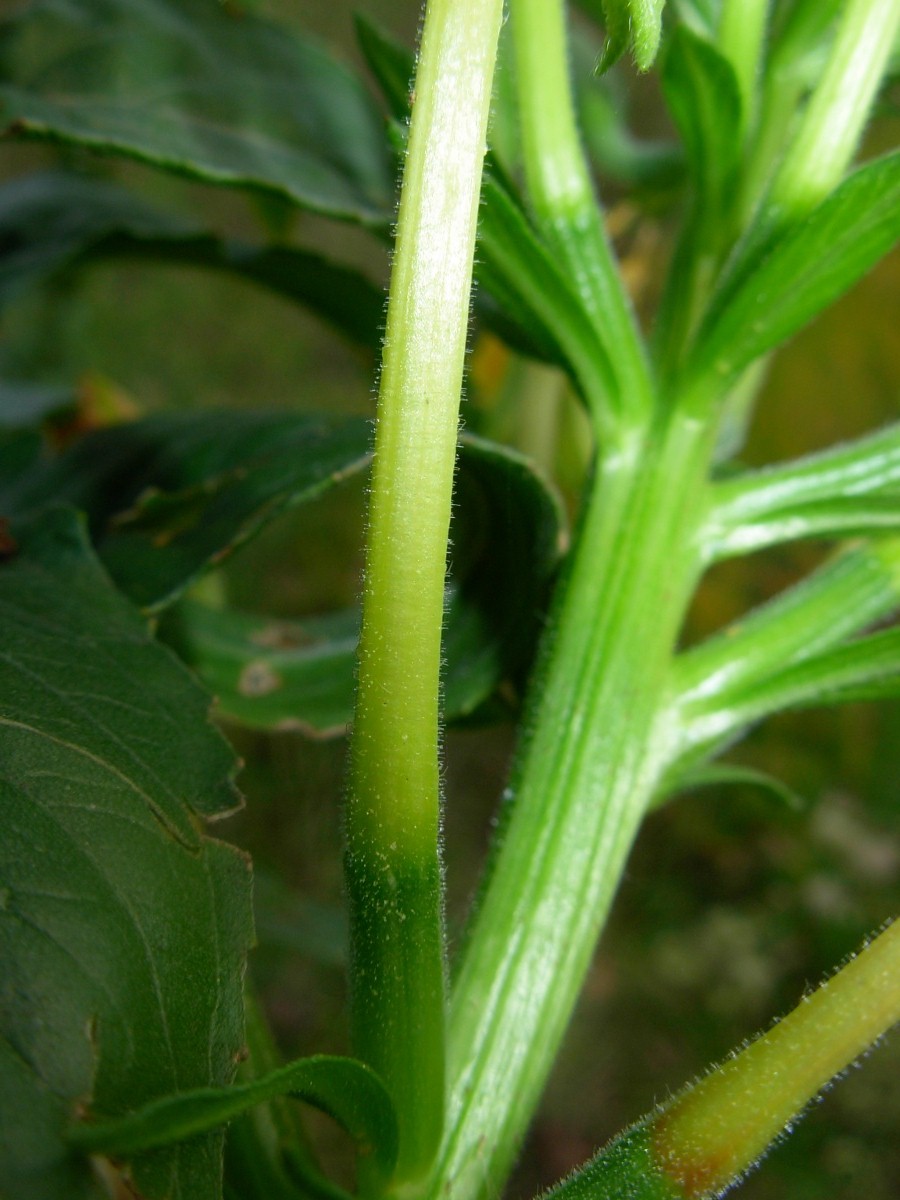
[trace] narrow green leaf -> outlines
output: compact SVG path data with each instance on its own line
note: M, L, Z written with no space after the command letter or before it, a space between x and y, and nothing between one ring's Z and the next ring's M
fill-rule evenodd
M900 629L893 628L848 642L823 654L805 659L754 686L739 691L729 697L729 706L733 713L748 724L771 712L868 700L896 698L900 693Z
M607 37L597 68L601 72L608 70L621 56L631 43L633 47L635 60L640 70L645 71L653 64L659 44L662 24L662 16L665 0L599 0ZM594 11L598 8L598 0L591 0L589 7Z
M860 167L805 219L780 236L773 245L760 246L731 271L721 292L715 298L697 338L694 355L687 372L689 380L715 381L717 391L754 360L787 339L815 315L851 287L889 250L900 236L900 151Z
M0 664L0 804L4 834L0 848L0 959L0 1128L0 1178L11 1196L39 1200L70 1200L93 1195L87 1164L73 1157L64 1140L65 1128L83 1102L113 1117L178 1089L224 1086L231 1080L243 1038L241 979L252 932L249 867L242 854L202 833L203 823L236 807L233 754L208 722L208 699L175 659L149 637L143 623L102 573L73 514L58 508L37 523L14 526L16 548L0 566L0 619L5 634ZM150 1200L178 1195L213 1200L221 1194L221 1136L214 1134L135 1160L128 1169L135 1190Z
M595 404L615 393L614 377L609 359L588 315L555 257L534 231L518 204L495 178L486 174L483 185L483 200L480 216L478 277L509 310L520 325L537 337L538 345L549 348L549 357L567 364L586 399Z
M380 120L359 80L325 53L290 30L232 10L212 0L82 0L76 5L50 0L38 0L9 16L0 28L0 48L12 74L0 91L0 120L15 136L58 141L134 158L214 184L274 192L303 207L332 216L376 225L388 222L393 206L393 175Z
M720 559L752 552L770 546L810 538L840 539L900 531L900 493L893 495L838 496L833 499L787 507L784 511L768 514L729 530L707 546L712 559Z
M414 71L414 57L411 51L392 37L365 13L358 12L353 15L359 47L387 102L391 115L395 121L405 124L409 118L410 92Z
M317 1056L297 1061L250 1082L218 1088L200 1088L162 1097L125 1116L74 1125L68 1131L68 1142L84 1151L112 1156L132 1156L172 1145L215 1130L254 1106L289 1094L332 1116L356 1140L360 1153L370 1159L381 1180L389 1178L397 1157L397 1125L393 1106L383 1084L369 1068L353 1059L325 1056Z
M708 787L735 786L751 787L769 793L788 808L795 811L802 809L803 801L794 790L770 774L736 764L724 762L703 762L689 766L667 778L654 807L658 807L665 803L677 792L688 792Z
M684 146L690 185L690 207L669 268L655 329L658 356L665 369L671 370L680 358L698 322L723 253L722 241L731 228L731 211L736 192L736 179L743 138L743 114L739 83L732 65L709 40L692 32L687 26L677 25L667 47L662 74L664 96Z
M868 638L848 642L866 628L900 609L900 539L886 538L845 551L801 582L715 636L678 657L672 683L680 710L678 760L687 765L723 748L750 725L782 708L883 694L892 686L894 643L874 641L869 662Z
M892 425L860 439L821 452L761 470L743 473L714 485L708 526L704 538L711 560L800 537L835 536L888 530L895 527L900 503L900 426Z
M662 73L663 93L685 149L688 167L702 207L709 219L721 221L741 151L742 106L739 87L733 67L712 43L679 24L675 29L666 49Z
M374 351L378 347L383 316L383 292L358 271L330 261L317 254L287 245L259 246L233 239L223 239L178 216L156 209L115 184L56 171L29 174L0 186L0 240L8 249L0 262L0 305L62 270L111 259L130 258L157 265L170 264L229 271L310 308L346 336Z

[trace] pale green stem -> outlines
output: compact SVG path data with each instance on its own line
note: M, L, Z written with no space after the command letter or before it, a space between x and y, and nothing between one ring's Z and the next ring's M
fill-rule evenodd
M493 70L502 9L501 0L429 0L423 31L400 206L379 399L371 491L356 713L353 726L346 820L346 868L351 917L354 1048L384 1079L398 1108L401 1132L399 1179L410 1178L426 1169L441 1133L444 1097L444 984L439 837L438 688L447 545L463 363L467 333L476 223Z
M635 439L628 448L602 458L548 637L543 666L536 673L525 737L511 781L492 866L461 961L452 997L449 1054L451 1088L447 1136L428 1192L431 1197L458 1196L467 1200L496 1195L515 1156L567 1024L634 836L667 762L667 730L659 709L675 640L700 564L693 536L702 515L713 430L675 417L670 427Z
M782 219L793 220L803 216L837 186L854 156L900 25L900 2L896 0L848 0L824 73L806 108L797 134L787 152L773 184L769 203Z
M685 1196L698 1200L721 1195L724 1188L758 1160L772 1142L834 1075L846 1069L900 1018L900 923L894 923L780 1022L737 1055L674 1100L655 1123L652 1142L666 1178L683 1186Z
M607 399L613 413L632 426L645 419L653 404L652 387L640 337L607 241L576 124L569 75L563 0L511 0L510 7L515 51L524 162L530 200L542 229L559 253L613 363L619 391Z
M742 126L745 131L752 127L756 119L758 79L769 5L769 0L723 0L718 32L719 47L734 69L742 102Z

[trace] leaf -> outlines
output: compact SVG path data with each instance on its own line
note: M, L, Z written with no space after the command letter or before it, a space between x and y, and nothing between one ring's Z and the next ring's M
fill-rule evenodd
M525 459L498 446L467 437L462 442L453 529L454 561L445 617L443 701L447 721L471 718L504 682L521 688L530 663L550 580L558 559L561 516L556 499ZM355 690L356 649L360 619L358 608L300 621L273 620L184 600L166 617L160 632L194 668L216 698L220 714L255 728L296 729L321 737L344 733L351 720Z
M705 548L712 558L718 559L749 553L770 546L803 539L817 538L840 539L856 536L871 536L880 533L900 532L900 495L875 495L845 495L806 504L786 505L782 510L769 513L725 531Z
M0 1178L15 1200L71 1200L95 1195L87 1165L65 1149L64 1131L79 1104L115 1116L178 1089L228 1084L242 1041L241 976L251 933L249 865L237 851L202 834L203 823L231 811L238 800L230 782L234 757L207 720L207 699L178 663L149 637L142 623L101 572L73 515L57 508L40 521L14 529L19 551L0 566L0 601L5 650L0 662L0 799L4 832L0 855L0 955L5 966L0 984L0 1127ZM213 1200L221 1191L221 1136L213 1134L137 1159L130 1169L137 1189L149 1199Z
M389 221L393 207L394 179L380 120L359 80L331 57L290 30L248 15L238 15L214 0L39 0L8 18L0 31L0 53L10 66L10 79L0 90L0 119L15 136L51 140L130 157L213 184L274 192L304 208L335 217L378 226Z
M202 1088L163 1097L118 1119L75 1125L69 1130L69 1142L85 1151L113 1156L131 1156L171 1145L213 1130L255 1106L287 1094L300 1099L333 1117L357 1141L361 1155L370 1157L380 1180L388 1179L396 1161L398 1133L395 1112L388 1093L374 1072L357 1060L322 1055L299 1060L252 1081L221 1088Z
M648 70L655 58L661 34L663 6L666 0L599 0L607 35L607 39L597 67L600 72L608 70L632 43L636 64L642 72ZM591 0L590 9L597 10L598 0Z
M791 665L753 686L736 692L729 700L733 709L748 713L751 721L770 712L869 700L896 698L900 693L900 628L892 628L859 638Z
M101 558L120 588L142 607L153 611L174 600L198 575L219 562L290 504L311 499L368 463L370 427L362 418L262 413L184 412L163 415L94 432L74 443L69 450L0 492L0 506L12 515L24 514L63 500L86 511Z
M567 364L585 397L615 394L615 384L609 357L569 280L550 251L530 225L521 207L497 179L489 174L484 177L479 224L479 248L478 277L534 343L543 357Z
M392 117L395 121L405 124L409 118L410 108L410 90L414 74L414 56L404 45L394 39L365 13L358 12L353 15L359 47L387 102Z
M669 778L653 804L653 808L662 806L676 793L688 792L703 788L735 785L755 788L768 793L795 812L804 808L804 802L795 791L770 774L733 763L707 762L689 766Z
M63 270L109 259L134 258L157 265L174 264L229 271L308 307L352 340L375 350L379 344L384 305L382 291L356 270L331 262L318 254L285 245L259 246L233 239L223 239L175 215L153 207L114 184L58 171L29 174L0 186L0 243L6 248L0 263L0 304L7 303L29 288Z
M708 523L703 539L711 560L802 537L834 537L891 531L900 520L900 426L894 424L852 441L818 453L759 470L742 473L714 485Z
M714 300L698 336L689 376L715 380L718 391L752 361L781 343L858 281L900 238L900 151L860 167L805 219L779 236L773 244L741 259Z
M701 208L710 220L719 219L727 203L741 151L742 106L739 87L732 65L709 41L693 33L686 26L677 26L668 45L662 71L662 85L666 102L684 145L688 167L700 200Z

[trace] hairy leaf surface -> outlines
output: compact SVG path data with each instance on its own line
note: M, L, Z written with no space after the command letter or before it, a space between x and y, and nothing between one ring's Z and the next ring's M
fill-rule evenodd
M0 1173L5 1193L17 1200L71 1200L95 1194L86 1164L65 1147L63 1132L78 1108L113 1117L173 1091L230 1083L243 1038L241 980L251 929L248 863L234 849L204 836L204 823L234 809L233 755L207 721L208 699L171 655L150 638L138 616L112 587L93 556L73 513L59 509L15 531L17 545L0 567L0 610L5 640L0 665L0 801L4 833L0 855L0 955L5 966L0 984ZM221 1136L211 1134L136 1159L132 1167L136 1187L149 1199L214 1200L221 1190Z

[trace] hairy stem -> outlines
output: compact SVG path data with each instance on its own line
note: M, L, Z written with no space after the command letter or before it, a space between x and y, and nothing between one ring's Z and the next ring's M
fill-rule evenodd
M448 1131L429 1194L471 1197L495 1195L513 1159L559 1045L638 826L666 763L667 735L658 707L678 630L699 566L693 537L703 506L712 437L709 429L676 417L669 426L635 438L627 450L603 456L587 504L572 563L548 638L543 668L537 672L525 737L512 778L494 861L460 966L452 998L449 1061L451 1086Z
M476 223L491 85L502 6L501 0L429 0L421 43L392 275L375 441L358 680L346 815L346 874L351 916L353 1037L355 1051L383 1077L399 1110L401 1136L399 1179L412 1178L427 1168L442 1131L444 1100L444 976L439 834L438 694L446 557L462 372L467 331Z

